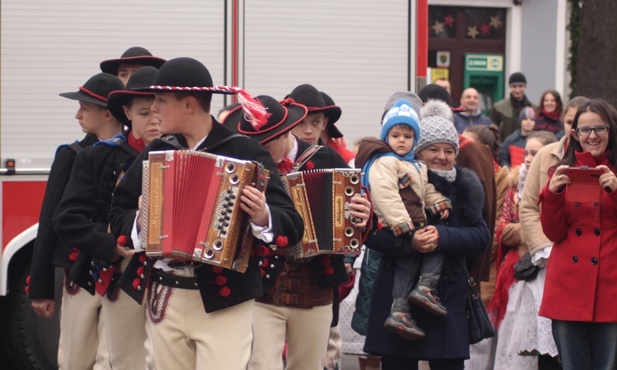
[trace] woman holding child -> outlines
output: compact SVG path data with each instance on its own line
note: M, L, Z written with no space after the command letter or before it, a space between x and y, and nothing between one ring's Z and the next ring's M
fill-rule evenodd
M462 267L466 256L478 255L484 252L490 240L490 233L482 218L482 211L484 192L481 184L475 174L468 170L454 165L459 146L458 137L452 121L452 112L446 104L431 100L421 111L420 136L414 149L419 159L423 159L428 169L428 181L440 193L451 201L452 208L446 220L440 220L440 215L427 214L428 226L398 236L389 228L384 228L366 241L367 246L384 254L373 288L365 349L367 353L381 355L383 370L410 369L417 368L419 360L428 360L432 370L447 369L464 369L464 359L469 358L469 345L466 308L467 276ZM411 318L425 334L424 338L413 340L405 339L397 333L388 332L384 327L384 323L389 316L393 301L393 289L397 262L401 258L433 252L442 254L444 259L436 292L440 298L440 303L448 310L445 316L434 315L414 304L410 305ZM362 147L356 158L356 166L364 166L371 153L363 152Z

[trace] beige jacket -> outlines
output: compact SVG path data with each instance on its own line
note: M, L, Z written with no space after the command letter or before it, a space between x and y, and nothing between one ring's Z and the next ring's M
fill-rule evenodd
M436 191L433 185L428 182L427 166L423 163L418 162L418 170L414 165L391 156L384 156L375 160L369 171L369 183L371 191L372 204L380 222L391 229L398 235L409 231L414 228L411 218L403 202L399 191L409 185L422 201L422 211L426 220L425 208L438 204L447 204L449 209L450 201L440 193Z
M519 216L524 239L532 256L537 252L553 244L543 233L540 221L540 207L538 203L539 194L543 187L547 184L548 178L548 169L558 163L563 157L564 145L566 137L565 136L558 142L547 145L539 150L531 164L525 183L519 211Z

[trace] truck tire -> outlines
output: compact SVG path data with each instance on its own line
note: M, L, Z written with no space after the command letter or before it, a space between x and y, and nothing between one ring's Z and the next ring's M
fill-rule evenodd
M22 370L47 370L57 369L57 358L59 331L59 319L60 305L56 305L51 319L46 319L38 316L31 307L31 301L26 292L26 280L30 270L29 262L17 272L9 293L4 299L6 300L2 306L3 311L2 315L3 343L16 368ZM56 276L56 286L59 281Z

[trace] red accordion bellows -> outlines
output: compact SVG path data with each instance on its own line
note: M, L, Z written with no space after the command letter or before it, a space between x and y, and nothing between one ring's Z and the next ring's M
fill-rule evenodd
M149 160L144 162L142 220L142 241L146 248L146 255L171 258L178 260L202 262L244 272L248 265L252 238L245 235L251 233L248 229L248 217L240 208L239 198L243 187L252 183L266 187L268 172L255 162L238 160L197 151L185 150L153 152L149 153Z
M288 247L288 256L293 259L307 258L319 254L335 254L356 255L360 254L360 246L362 230L354 226L360 221L351 216L349 205L353 196L357 196L361 194L360 169L336 168L334 169L321 169L290 173L283 177L284 182L297 210L303 218L305 226L304 235L301 243L293 247Z

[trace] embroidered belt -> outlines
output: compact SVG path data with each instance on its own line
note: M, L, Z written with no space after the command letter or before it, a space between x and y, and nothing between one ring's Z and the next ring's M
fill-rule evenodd
M257 299L258 302L280 306L284 306L300 308L310 308L329 304L333 302L333 288L323 290L318 287L314 279L313 274L307 263L286 262L272 292L263 297Z
M198 289L198 285L196 277L186 277L178 276L171 274L165 272L159 269L153 269L152 273L154 277L154 281L162 285L175 288L186 289Z

